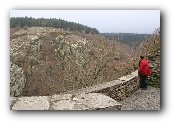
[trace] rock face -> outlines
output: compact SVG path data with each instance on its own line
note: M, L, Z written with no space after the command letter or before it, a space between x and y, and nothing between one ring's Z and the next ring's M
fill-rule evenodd
M25 78L22 68L18 67L18 65L16 65L11 62L10 63L10 95L11 97L18 96L22 94L22 89L24 88L25 84Z
M160 51L157 52L152 54L150 54L148 55L149 63L151 71L151 74L148 78L148 84L154 87L160 87Z
M151 74L148 78L148 85L155 87L160 87L160 55L161 51L160 46L161 43L160 38L160 28L159 28L157 29L156 29L154 34L151 36L147 38L147 40L142 43L139 48L138 52L138 56L142 55L148 60L150 68L151 68Z
M116 110L120 110L122 105L109 97L99 93L87 93L89 94L74 95L70 94L60 95L46 96L28 97L22 97L13 99L11 98L10 102L11 106L11 110L102 110L106 109L113 108Z

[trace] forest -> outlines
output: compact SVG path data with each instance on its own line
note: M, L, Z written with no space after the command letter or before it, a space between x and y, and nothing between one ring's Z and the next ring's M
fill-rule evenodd
M13 28L18 26L23 27L49 27L62 28L69 31L77 31L88 34L90 33L91 34L97 34L100 32L95 28L91 28L87 26L85 26L81 24L73 22L69 22L59 18L59 19L52 18L48 19L44 18L40 18L36 19L36 18L29 17L25 16L27 17L11 17L10 20L10 28Z
M123 43L127 44L131 47L135 47L139 46L141 42L146 40L147 38L148 37L152 35L153 34L144 34L130 33L100 33L111 40L115 40L120 42Z
M148 37L152 35L150 34L146 34L128 33L100 33L96 28L92 28L75 22L71 22L67 21L64 20L59 18L60 19L52 18L47 19L45 18L38 18L38 19L30 17L24 16L26 17L11 17L10 20L10 28L20 27L24 28L33 27L48 27L61 28L68 31L75 31L87 34L100 34L104 36L110 40L115 40L125 44L127 44L134 49L136 49L137 46Z

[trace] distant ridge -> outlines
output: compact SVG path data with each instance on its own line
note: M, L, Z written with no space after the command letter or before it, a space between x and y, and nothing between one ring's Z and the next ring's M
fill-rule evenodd
M36 27L49 27L62 28L69 31L77 31L82 32L87 34L91 33L92 34L97 34L100 32L95 28L93 28L86 26L83 25L75 22L69 22L59 18L60 19L52 18L48 19L42 18L38 18L38 19L30 17L24 16L26 17L11 17L10 20L10 28L13 28L18 26L22 27L26 26L31 27L35 26Z
M102 35L110 39L110 40L114 40L118 41L122 43L128 44L129 46L134 47L139 46L142 41L147 40L145 39L153 34L144 34L130 33L101 33Z

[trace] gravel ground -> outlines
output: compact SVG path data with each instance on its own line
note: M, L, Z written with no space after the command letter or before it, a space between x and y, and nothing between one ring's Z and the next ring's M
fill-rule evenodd
M147 90L143 90L139 89L135 92L131 96L120 102L122 105L121 111L122 110L160 110L160 89L158 88L148 87Z

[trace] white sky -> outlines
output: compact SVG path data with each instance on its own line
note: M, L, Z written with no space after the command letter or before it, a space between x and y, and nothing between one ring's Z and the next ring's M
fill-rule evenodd
M115 32L140 33L144 33L151 34L156 28L160 27L160 10L11 10L10 13L10 17L24 17L26 16L36 18L59 18L67 21L76 22L85 25L89 26L89 27L98 29L100 33L107 32Z

